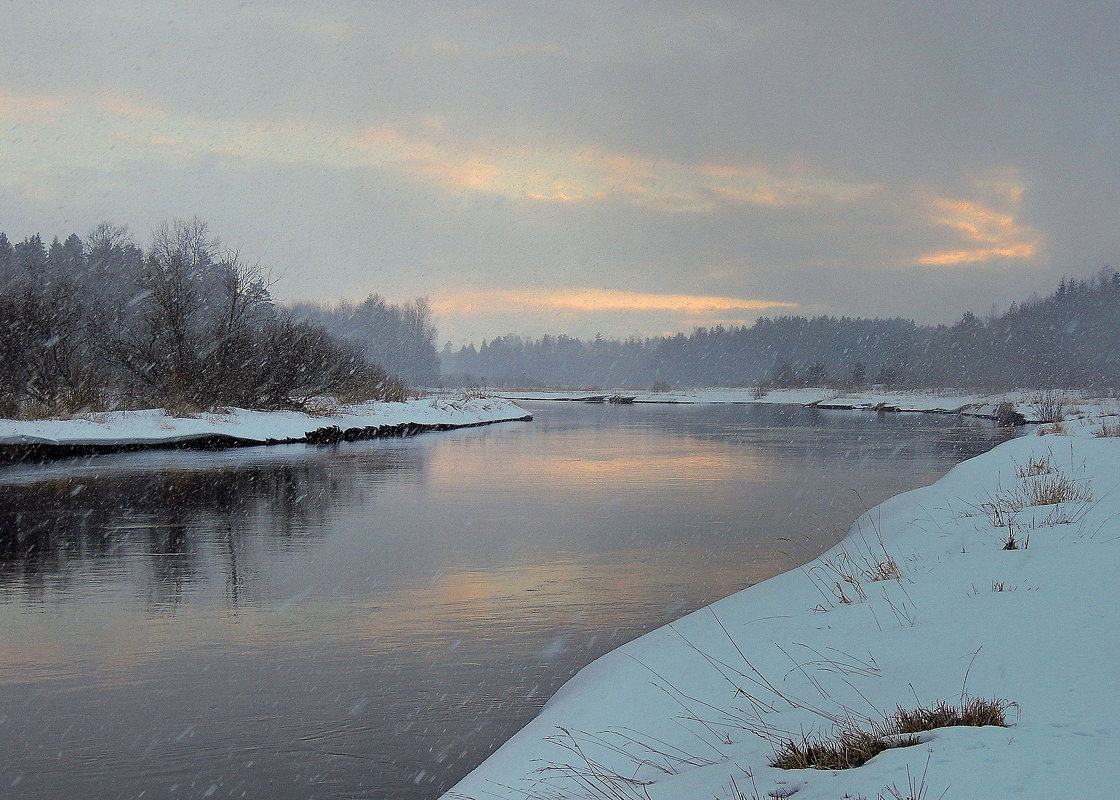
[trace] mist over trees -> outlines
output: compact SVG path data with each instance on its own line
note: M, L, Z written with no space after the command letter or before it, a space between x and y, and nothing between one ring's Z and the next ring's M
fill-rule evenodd
M83 239L74 234L45 246L39 234L15 244L0 234L0 414L30 416L112 408L165 407L176 411L231 405L256 408L292 408L326 393L344 400L399 399L406 390L378 364L368 361L357 347L337 339L319 325L298 319L272 302L269 277L262 268L221 245L202 220L176 220L157 229L146 252L135 243L126 229L103 223Z
M529 340L511 335L441 353L445 382L458 385L484 385L525 388L629 387L648 388L655 383L676 387L771 385L775 387L824 386L854 388L873 383L895 388L952 387L1000 390L1014 387L1120 389L1120 273L1105 268L1090 280L1063 279L1054 294L1013 304L1007 312L980 318L969 312L953 325L921 326L909 320L787 316L760 319L752 326L697 328L692 334L621 341L598 337L588 342L562 335Z
M981 318L969 312L953 325L916 325L912 320L788 316L760 319L751 326L699 328L688 334L621 341L600 337L585 341L562 335L528 339L511 335L437 354L431 307L425 297L396 305L375 294L360 303L276 305L270 293L271 279L263 267L222 246L202 220L176 220L157 229L143 250L125 229L104 222L83 239L74 233L46 244L38 234L13 244L0 232L0 414L31 416L113 408L162 407L187 410L227 406L292 409L325 394L347 401L404 398L407 383L572 388L580 387L825 386L854 389L872 383L900 389L945 386L996 390L1018 387L1120 389L1120 272L1105 268L1090 279L1063 279L1052 295L1027 300Z
M435 344L437 332L433 321L430 303L424 296L402 304L391 304L379 295L373 293L365 301L356 304L343 300L331 306L305 302L293 304L291 310L295 318L320 325L334 336L358 349L369 361L380 364L393 374L416 386L432 386L439 382L440 361Z

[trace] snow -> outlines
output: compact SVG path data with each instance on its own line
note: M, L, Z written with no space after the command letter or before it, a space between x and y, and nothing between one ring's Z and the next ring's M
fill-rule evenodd
M1035 430L957 466L935 484L893 498L863 515L840 545L810 564L753 586L625 645L584 668L553 697L538 716L446 796L457 798L646 798L653 800L733 800L748 799L792 795L798 800L895 797L999 798L1112 797L1120 783L1120 627L1116 623L1115 578L1120 569L1120 439L1093 437L1093 431L1118 421L1116 401L1095 401L1067 410L1066 435L1035 435ZM836 771L783 770L769 766L775 747L760 731L829 735L838 716L864 726L901 707L960 701L963 696L1010 701L1010 727L941 728L921 735L922 744L887 750L860 767ZM1064 478L1091 498L1008 511L1032 482ZM1007 510L1021 549L1002 549L1009 529L995 525L984 505L999 503ZM894 559L899 577L875 582L863 572ZM1036 477L1020 477L1031 468L1050 471Z
M754 389L742 388L721 389L717 388L658 392L642 392L624 389L612 389L604 391L536 391L522 392L497 390L500 396L518 400L568 400L579 401L586 398L620 396L634 399L636 403L690 404L721 404L770 403L808 405L837 395L837 391L826 389L772 390L761 397L756 397Z
M314 414L291 411L259 411L231 408L219 413L202 413L191 416L173 416L163 410L122 411L91 414L70 419L53 419L29 421L0 419L0 445L168 445L205 437L224 436L241 443L265 443L281 441L302 441L309 431L335 426L346 429L404 425L460 427L532 418L512 401L500 398L478 398L460 399L438 396L401 402L373 402L343 407L330 413Z
M1036 401L1039 392L1024 390L987 394L954 389L903 391L874 388L858 391L842 391L834 389L809 387L800 389L771 389L762 394L751 388L719 388L658 392L639 392L623 389L600 391L537 391L523 392L495 390L497 395L515 400L586 402L596 398L623 397L642 404L788 404L812 406L828 410L880 410L896 412L945 413L994 418L1000 403L1009 402L1029 421L1038 421ZM1064 391L1064 397L1077 399L1082 397L1079 392Z

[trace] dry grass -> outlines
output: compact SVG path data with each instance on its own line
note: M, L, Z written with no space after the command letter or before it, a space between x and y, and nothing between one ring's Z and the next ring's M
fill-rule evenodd
M1040 425L1037 429L1037 435L1041 436L1050 434L1053 435L1068 435L1068 430L1064 423L1060 421L1047 425Z
M882 533L877 523L872 520L875 536L873 541L868 541L860 526L860 535L849 543L841 543L837 554L804 571L825 599L827 606L817 606L821 611L831 607L862 602L868 598L863 584L890 581L902 582L903 574L894 556L887 550ZM857 519L857 527L862 525Z
M980 504L979 509L987 516L993 527L1010 527L1015 512L1021 510L1021 505L1017 507L1009 498L1003 495L989 496L989 500Z
M959 706L942 701L934 705L907 709L900 706L882 722L867 730L852 726L843 728L829 737L803 737L802 741L787 740L779 747L770 763L772 767L787 769L809 769L838 770L858 767L885 750L918 744L922 741L916 734L940 728L959 726L1008 726L1007 712L1016 705L1001 699L964 698Z
M878 561L868 566L862 573L865 580L875 582L901 579L901 573L894 558L888 555L884 560Z
M1025 549L1029 548L1029 535L1021 540L1016 537L1014 529L1012 525L1008 524L1007 529L1007 533L1003 540L1002 549L1006 551Z
M1024 466L1017 467L1017 474L1024 479L1020 488L1013 490L1002 490L994 495L989 495L987 501L979 504L978 509L986 515L993 526L999 528L1006 527L1010 529L1015 522L1015 515L1024 508L1064 504L1082 504L1082 508L1094 498L1089 488L1053 467L1049 456L1042 458L1033 458ZM1051 524L1074 521L1078 513L1054 513L1041 522ZM1013 546L1006 546L1007 542L1014 542L1014 536L1009 530L1004 549L1018 549Z
M1093 432L1093 435L1098 438L1109 438L1120 437L1120 422L1114 423L1102 422L1101 427Z
M1022 465L1016 464L1016 476L1023 479L1052 473L1056 470L1052 463L1052 452L1042 456L1033 456L1029 458L1026 464Z
M965 698L959 706L949 704L943 701L931 706L919 706L914 709L906 709L899 706L889 721L891 729L897 734L913 734L945 727L966 726L972 727L995 726L1008 727L1007 713L1015 706L1010 702L1002 699L989 700L982 698Z
M907 783L905 788L899 788L895 782L879 793L879 800L926 800L927 787L926 779L932 754L932 749L928 753L925 767L920 778L916 779L910 772L909 766L907 766ZM948 792L948 786L941 796L938 800L942 800Z
M781 747L770 762L770 766L783 769L805 769L838 770L859 767L875 756L889 749L917 744L921 741L916 737L893 738L884 732L876 731L870 732L856 729L841 732L829 738L814 739L806 738L799 742L789 740Z
M1038 421L1045 423L1061 423L1064 419L1064 409L1066 402L1066 396L1059 390L1043 390L1034 394L1030 399L1031 407Z
M1065 474L1052 474L1039 476L1025 481L1023 487L1018 494L1023 507L1030 506L1039 506L1073 502L1087 502L1092 500L1092 495L1087 487L1082 486Z

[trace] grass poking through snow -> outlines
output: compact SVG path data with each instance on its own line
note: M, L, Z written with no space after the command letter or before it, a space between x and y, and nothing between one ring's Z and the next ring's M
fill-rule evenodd
M801 741L787 740L777 751L769 765L783 769L811 769L836 770L858 767L885 750L918 744L922 741L916 734L940 728L958 726L1008 726L1007 712L1016 705L1008 701L999 699L965 698L958 707L943 701L933 705L907 709L900 706L882 722L866 730L854 726L841 729L829 737L804 737Z
M839 732L828 738L812 739L806 738L799 742L789 740L777 751L769 766L784 769L805 769L838 770L859 767L875 756L888 749L919 744L920 740L916 736L892 737L884 732L876 731L870 732L858 729L853 729Z

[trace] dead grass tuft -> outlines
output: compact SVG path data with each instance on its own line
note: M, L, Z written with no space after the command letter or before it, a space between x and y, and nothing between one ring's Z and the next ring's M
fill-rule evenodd
M857 520L859 535L852 540L841 543L836 554L805 570L806 574L824 598L827 605L817 606L822 610L865 601L867 597L864 584L889 581L902 583L903 575L896 559L887 549L878 522L869 518L874 531L874 540L869 541L863 532L861 520Z
M837 770L859 767L875 756L888 749L919 744L920 740L916 737L891 738L888 734L878 731L871 732L855 729L842 732L832 737L816 739L805 738L800 743L790 740L783 744L770 762L770 766L783 769L806 769Z
M1016 464L1016 476L1023 479L1049 474L1054 472L1055 468L1052 463L1052 454L1049 453L1043 456L1033 456L1029 458L1026 464L1022 465Z
M1041 436L1049 434L1054 435L1068 435L1068 430L1064 423L1059 421L1048 425L1040 425L1037 429L1037 434Z
M1063 392L1051 389L1037 392L1030 399L1032 408L1038 421L1046 423L1061 423L1064 418L1064 408L1067 401Z
M1093 432L1093 435L1098 438L1109 438L1120 437L1120 422L1116 423L1112 423L1102 422L1101 427Z
M978 505L979 510L986 515L993 526L998 528L1009 527L1004 549L1016 549L1014 534L1009 530L1016 520L1016 514L1029 507L1048 506L1059 506L1063 504L1080 504L1080 509L1085 509L1093 498L1089 488L1053 467L1048 456L1042 459L1032 459L1026 466L1017 467L1017 473L1024 479L1020 488L1013 490L1001 490ZM1040 522L1044 524L1057 524L1076 521L1080 512L1064 510L1058 507Z
M1016 704L1002 699L964 698L959 706L942 701L932 705L906 709L900 706L881 723L867 730L852 726L843 728L829 737L803 737L801 741L787 740L780 746L770 762L770 766L785 769L809 769L838 770L858 767L885 750L918 744L922 741L917 734L940 728L959 726L1008 726L1007 713Z
M1080 485L1068 476L1063 474L1041 475L1025 481L1022 490L1018 493L1023 507L1049 505L1060 503L1079 502L1087 502L1092 500L1092 495L1088 488Z
M878 561L871 564L864 570L863 575L864 579L870 582L875 582L901 579L901 573L895 559L891 556L887 555L884 560Z
M1007 533L1003 540L1002 550L1009 551L1023 549L1029 548L1029 535L1021 540L1016 537L1014 529L1012 525L1008 524L1007 529Z
M965 726L976 727L991 726L1008 727L1007 713L1014 705L1003 699L966 698L958 707L942 701L928 707L920 706L914 709L906 709L899 706L889 721L890 728L897 734L913 734L946 727Z

